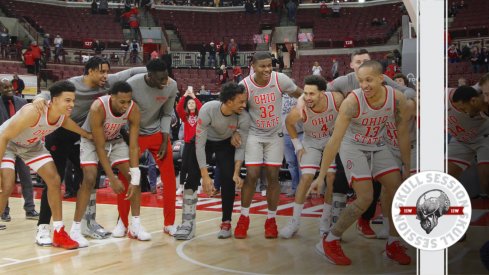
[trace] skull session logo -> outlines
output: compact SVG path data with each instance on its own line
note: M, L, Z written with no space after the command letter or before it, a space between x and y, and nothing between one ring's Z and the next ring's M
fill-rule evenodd
M411 245L419 249L428 250L437 250L446 248L452 245L461 238L469 226L471 214L471 208L470 199L465 189L456 179L445 173L434 171L426 171L417 174L409 178L400 186L395 195L392 206L392 218L397 231L403 239Z

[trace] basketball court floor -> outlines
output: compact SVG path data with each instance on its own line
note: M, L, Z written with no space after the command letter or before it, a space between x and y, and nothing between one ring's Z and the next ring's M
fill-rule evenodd
M266 199L257 194L253 202L249 235L245 240L229 239L221 240L216 237L220 222L220 205L218 198L207 198L200 196L197 216L197 230L195 239L187 241L177 241L162 232L163 223L161 203L161 189L158 194L143 193L142 223L152 236L152 241L143 242L126 238L110 238L102 240L90 240L90 247L73 250L67 250L51 247L39 247L34 242L36 221L26 220L22 208L23 198L11 197L10 202L12 221L7 223L7 229L0 231L0 273L7 274L135 274L308 274L416 274L416 250L409 246L408 253L414 259L410 266L402 266L385 259L382 255L386 240L368 240L359 235L353 225L343 236L343 251L352 259L353 265L344 267L332 265L315 252L315 244L319 241L318 224L318 212L313 209L320 207L320 199L308 200L300 231L290 240L278 239L270 240L264 238L264 230ZM489 239L488 226L474 226L469 229L467 241L450 248L449 255L449 273L487 274L479 259L478 248L482 245L481 241ZM108 189L100 189L98 194L97 221L109 230L115 226L117 217L115 198ZM293 199L285 198L279 208L277 222L279 228L286 223L292 211L289 206ZM63 201L64 221L68 231L71 226L75 203L71 199ZM239 216L239 201L237 198L233 218L233 228ZM177 224L181 218L181 210L178 206L176 217ZM39 197L41 190L35 187L36 197ZM380 225L373 225L374 230L378 230ZM178 197L178 204L181 205L181 197ZM487 223L486 219L478 222Z

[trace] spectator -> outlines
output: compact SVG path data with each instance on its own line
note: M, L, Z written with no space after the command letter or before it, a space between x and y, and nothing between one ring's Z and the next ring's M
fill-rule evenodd
M458 87L465 86L467 85L467 82L465 78L462 77L458 79Z
M220 85L225 84L227 82L228 78L228 73L225 65L223 64L217 71L218 83L216 84Z
M398 73L394 75L392 79L401 86L403 87L407 87L409 83L409 81L405 75L401 73Z
M329 10L325 1L322 1L320 5L320 13L322 18L326 18L328 16Z
M8 47L10 43L10 38L8 29L4 28L0 31L0 44L1 54L3 58L5 58L7 57Z
M338 62L335 57L334 59L333 57L332 61L331 74L333 79L337 78L339 75L339 67L338 69L339 65Z
M231 61L231 65L235 66L236 65L237 65L238 47L238 45L232 37L228 46L230 59Z
M95 55L101 55L102 51L105 50L105 46L101 43L100 42L99 40L95 40L95 41L92 46L93 51L94 49Z
M126 63L129 50L130 46L129 43L131 42L128 40L124 41L123 41L120 46L122 47L120 48L124 51L124 55L122 64L125 65Z
M151 60L153 60L159 58L159 54L157 50L156 49L152 51L151 54Z
M209 67L215 68L216 66L216 48L214 42L210 42L209 53Z
M206 85L201 85L201 88L198 92L198 94L203 95L210 95L210 90L207 90L205 86Z
M138 58L140 59L139 57L140 47L138 42L134 39L131 44L130 46L131 52L130 57L131 55L131 63L134 64L136 63Z
M480 52L479 54L479 49L477 46L473 46L471 50L470 61L472 65L474 74L479 72L480 63L479 62Z
M97 0L93 0L91 4L91 14L97 14L98 12L98 5L96 1Z
M256 5L256 9L259 15L260 14L263 12L264 6L264 0L256 0L255 5Z
M321 76L322 72L322 68L317 61L315 61L312 68L312 75L316 75Z
M129 21L128 21L131 31L131 32L133 39L138 39L139 29L139 22L136 14L133 13L129 18Z
M380 20L376 17L372 19L371 24L373 26L377 26L381 25L381 24Z
M488 52L486 47L483 47L481 50L479 58L479 62L481 66L485 68L486 73L489 72L489 65L488 61L489 57L489 52Z
M14 91L16 96L23 97L22 94L22 92L25 88L25 84L23 80L19 78L18 74L14 74L11 82L12 84L12 90Z
M402 56L399 50L397 49L395 49L392 51L393 57L396 61L396 63L400 66L402 66Z
M463 48L462 49L462 60L469 60L471 56L471 46L470 42L466 44L465 44Z
M340 15L340 10L341 8L339 3L338 0L334 0L334 2L332 6L333 17L339 17Z
M42 51L40 47L38 46L36 41L32 41L30 47L32 52L32 56L34 60L35 66L35 74L38 74L40 71L41 63Z
M240 66L236 65L233 68L233 78L236 83L242 82L241 81L243 78L243 74Z
M227 50L226 46L222 40L217 46L217 51L219 55L219 65L225 65L227 68Z
M457 49L455 44L451 44L447 52L447 55L450 63L458 63L460 61L460 57L459 57Z
M199 48L200 58L200 68L204 68L205 67L206 55L207 49L207 45L203 41L201 45Z
M44 38L43 39L43 45L42 43L43 51L45 56L45 60L47 63L50 59L51 55L50 42L49 38L50 36L49 34L45 34Z
M381 24L382 25L387 25L388 23L385 17L382 17Z
M288 14L288 19L289 21L294 23L295 21L296 13L297 9L297 5L296 4L293 0L289 0L287 4L286 5L287 10Z
M291 68L295 60L296 56L295 46L293 45L292 45L290 50L289 52L290 66Z
M101 14L108 14L108 7L109 9L108 1L106 0L100 0L98 9L98 13Z
M394 78L395 74L400 73L400 68L397 64L395 59L392 59L390 64L387 67L387 68L384 73L386 75L390 78L393 79L393 76Z
M35 74L35 64L34 59L32 55L32 51L29 47L24 53L23 55L24 59L24 63L26 67L29 74Z
M53 43L55 47L55 53L54 60L55 62L59 62L61 61L60 57L61 57L63 49L63 40L60 35L61 34L57 34L53 42Z

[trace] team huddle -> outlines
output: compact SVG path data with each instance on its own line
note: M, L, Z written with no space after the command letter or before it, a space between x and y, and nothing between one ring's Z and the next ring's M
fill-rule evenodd
M272 70L272 60L269 53L259 52L253 56L252 65L254 73L238 83L228 83L222 86L218 100L205 103L197 112L195 138L186 141L183 158L185 169L181 225L175 226L175 173L167 164L172 161L169 137L170 118L178 91L176 81L169 77L167 65L159 59L149 61L146 68L137 68L109 75L110 64L100 57L92 57L85 66L85 75L53 84L48 95L42 94L31 104L26 105L0 127L1 184L0 211L4 209L15 183L14 158L19 157L43 178L47 186L41 200L41 215L36 236L36 243L70 249L89 246L86 236L106 239L110 234L95 222L94 188L100 163L118 199L118 223L110 235L147 241L152 237L140 223L140 183L139 156L148 149L158 165L164 186L164 231L178 240L191 240L196 234L197 189L200 181L206 194L214 193L214 185L207 168L210 159L214 154L221 184L222 222L217 237L243 239L248 237L250 207L257 182L263 169L267 180L267 217L264 227L265 238L291 238L299 231L301 213L308 193L313 188L327 183L322 215L319 221L320 240L314 249L332 264L350 265L351 261L341 248L341 235L357 221L357 232L368 238L386 238L385 257L403 265L410 264L411 260L390 219L392 199L402 180L416 172L416 96L413 90L383 75L383 68L379 62L371 60L367 50L353 52L350 66L355 71L328 83L320 76L305 77L303 89L299 87L286 75ZM482 185L487 189L489 154L487 143L489 80L479 84L486 97L471 87L450 91L451 112L458 112L448 119L452 137L453 156L449 156L452 174L457 176L477 157ZM46 144L56 135L74 136L70 142L83 172L83 180L78 194L71 232L65 232L62 216L60 169L53 153ZM279 230L275 218L280 195L279 172L284 156L284 127L290 136L300 167L301 174L291 219ZM365 215L372 207L375 211L379 198L384 219L382 232L373 232ZM241 188L241 214L233 232L231 221L236 188ZM286 116L282 117L282 98L284 94L298 99L298 104ZM349 188L354 190L357 199L346 205L346 194ZM240 173L243 163L246 168L246 177L242 180ZM52 239L49 226L52 215L54 232ZM299 124L304 136L296 129ZM450 120L459 124L451 127Z

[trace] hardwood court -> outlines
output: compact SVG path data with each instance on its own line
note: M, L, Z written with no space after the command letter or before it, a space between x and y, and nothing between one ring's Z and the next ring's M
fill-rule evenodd
M352 274L416 274L415 251L412 247L408 252L413 258L413 263L409 266L402 266L384 259L382 255L385 240L367 240L357 234L353 227L346 232L343 239L345 253L352 258L353 265L345 267L336 266L329 263L315 252L314 247L319 239L317 218L303 218L301 229L295 237L289 240L278 239L274 240L265 240L263 228L265 219L265 215L252 215L248 239L242 240L231 239L219 240L216 236L220 222L220 212L197 211L197 237L189 241L177 241L162 232L162 208L144 207L141 211L142 223L148 231L152 233L152 241L144 242L124 238L120 239L112 238L104 240L90 240L90 247L69 251L57 248L37 246L34 242L36 221L25 220L22 208L23 200L19 198L10 198L12 222L5 223L9 228L0 232L0 272L7 274L62 274L99 273L112 274L117 272L121 274L187 274L195 272L199 274L331 274L345 273ZM112 229L116 222L117 212L115 205L97 204L97 220L108 229ZM63 201L64 219L68 232L71 225L75 203ZM277 217L279 227L285 224L288 217ZM239 214L234 214L233 229ZM177 209L177 221L182 213Z

